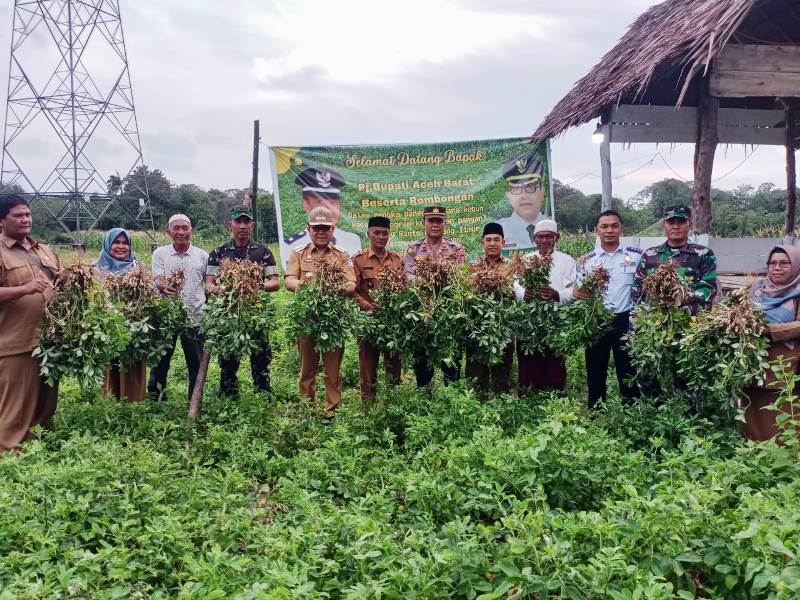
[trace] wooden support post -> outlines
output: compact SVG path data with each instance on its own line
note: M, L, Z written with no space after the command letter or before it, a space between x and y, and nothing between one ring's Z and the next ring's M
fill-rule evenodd
M610 146L611 126L606 124L601 125L603 134L603 140L600 146L601 172L602 178L602 190L601 211L612 210L612 178L611 165Z
M250 195L251 195L252 209L254 220L253 239L258 243L258 225L257 202L258 186L259 164L260 124L259 120L254 120L254 127L253 150L252 176Z
M211 352L209 348L204 348L201 358L195 385L192 393L188 410L188 418L195 421L201 410L205 383L211 358Z
M785 211L784 243L789 244L793 244L795 237L794 232L795 228L796 206L796 160L794 144L794 122L795 112L791 104L788 104L786 111L786 139L785 143L786 149L787 197Z
M692 196L693 230L698 234L706 234L710 232L711 214L711 187L714 159L718 137L719 98L709 95L708 86L708 78L701 81L698 108L697 136L695 145L694 164L694 180Z

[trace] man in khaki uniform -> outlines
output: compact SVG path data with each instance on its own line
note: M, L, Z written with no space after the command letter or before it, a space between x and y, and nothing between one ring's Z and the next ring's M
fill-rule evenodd
M305 282L313 282L316 275L317 259L329 252L340 257L347 263L346 276L348 283L343 293L350 295L354 294L356 278L351 259L347 252L331 244L335 222L333 213L327 207L318 207L309 212L308 230L311 241L293 251L289 258L285 274L285 287L293 293ZM341 403L341 364L344 352L344 347L333 351L322 354L325 388L325 401L323 412L324 418L331 418L331 414ZM298 339L300 359L300 369L299 384L300 394L313 400L315 396L319 356L315 349L315 339L301 335Z
M507 393L511 392L510 377L513 362L515 345L513 341L504 350L502 362L494 365L487 365L479 362L468 347L466 361L466 373L468 378L475 379L481 392L492 391ZM498 223L492 222L484 226L481 242L484 252L484 256L470 264L470 272L474 273L478 268L487 267L493 271L497 269L510 269L511 261L501 254L505 244L503 227Z
M32 223L31 213L27 201L17 194L0 196L0 298L0 453L11 450L31 437L30 429L37 425L47 425L55 411L58 391L56 387L49 387L39 375L39 361L31 356L31 352L38 344L38 329L42 322L45 299L53 292L52 283L60 268L58 257L49 247L30 238Z
M377 286L378 275L387 268L403 273L403 260L397 253L386 250L390 232L390 219L382 216L373 216L368 221L367 237L370 243L370 247L355 254L353 260L356 277L356 299L362 310L371 311L373 307L371 293ZM380 351L365 338L361 340L359 347L360 387L362 400L371 401L374 397ZM399 384L401 376L401 362L399 358L384 352L384 369L394 384Z

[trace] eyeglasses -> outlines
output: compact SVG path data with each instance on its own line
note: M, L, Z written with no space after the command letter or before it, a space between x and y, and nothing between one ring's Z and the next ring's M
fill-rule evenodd
M523 191L527 193L534 193L542 188L542 184L536 183L538 184L531 184L523 186L507 186L507 191L512 195L519 195L523 193Z
M331 230L331 226L327 225L312 225L311 229L316 232L327 232Z
M791 261L781 260L783 261L769 261L767 264L768 268L774 268L779 267L783 269L787 269L791 267Z

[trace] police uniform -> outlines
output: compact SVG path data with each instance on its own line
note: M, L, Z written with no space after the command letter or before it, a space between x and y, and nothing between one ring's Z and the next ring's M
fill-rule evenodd
M267 245L255 243L249 239L247 246L237 246L234 240L230 241L214 249L209 255L206 274L215 277L219 276L219 267L221 259L242 260L249 260L262 265L264 280L278 275L276 260ZM264 336L265 345L250 355L251 371L254 387L259 391L265 392L270 390L270 379L269 368L272 358L272 352L268 337ZM237 372L240 365L240 357L234 356L219 356L220 372L219 394L234 397L238 396L238 385ZM239 216L248 216L253 219L249 209L235 208L231 212L231 218L235 219ZM234 314L230 318L237 318Z
M520 188L533 185L541 186L544 182L544 168L534 152L527 152L508 161L504 166L502 174L509 188ZM498 220L497 223L503 228L505 245L504 250L511 251L535 247L532 239L535 226L539 221L546 218L540 211L533 222L526 221L515 211L510 216Z
M370 248L358 252L353 258L353 262L356 279L356 299L362 308L372 301L371 292L377 288L377 277L385 269L402 270L403 261L399 254L387 250L381 259ZM365 338L360 341L359 350L360 391L363 400L368 401L374 398L378 364L381 353L380 349L373 345ZM402 368L400 358L383 351L385 373L395 385L400 383ZM375 222L372 218L369 223Z
M300 187L302 196L311 196L317 198L341 202L341 189L345 184L343 177L338 171L326 166L312 166L302 170L295 178L295 183ZM351 256L362 249L361 239L356 233L345 231L336 227L330 243L344 250ZM305 229L285 239L281 238L281 253L284 269L293 251L302 247L311 242L309 231Z
M638 388L629 382L635 375L635 370L632 366L627 343L621 339L628 333L630 324L631 292L636 270L643 252L638 248L620 246L612 252L607 252L598 244L595 250L581 257L577 264L577 283L580 284L584 276L590 273L598 266L602 266L609 272L610 280L604 296L605 306L615 314L611 328L600 338L585 349L585 356L588 390L588 407L593 408L599 400L606 400L606 383L610 355L613 351L615 369L621 395L623 402L628 403L634 400L638 394Z
M438 247L434 248L430 246L426 237L409 244L403 260L405 276L410 282L416 278L416 258L431 254L438 256L448 257L458 263L464 263L466 259L466 253L464 247L459 243L444 237ZM417 387L423 387L429 384L433 377L435 371L426 361L424 347L414 353L415 362L414 369ZM444 375L445 383L457 380L460 376L460 366L461 356L455 357L456 367L450 367L442 363L441 367ZM423 208L423 219L429 216L446 218L446 208L437 206Z
M504 349L502 360L498 363L491 365L484 364L476 360L468 347L466 354L466 374L468 378L476 380L477 384L481 391L491 390L496 392L511 393L510 376L513 363L515 345L513 341ZM511 261L502 256L496 261L488 261L485 257L471 263L469 268L472 273L481 265L486 265L493 269L509 269Z
M345 276L348 282L356 281L350 256L342 249L330 244L324 248L317 248L312 242L293 251L289 258L285 276L295 276L301 283L314 281L316 277L317 261L322 255L331 254L343 258L346 262ZM341 364L344 353L344 347L322 354L322 358L324 374L325 398L323 413L326 417L340 405L342 392ZM297 339L300 358L299 389L300 395L314 400L316 396L316 380L320 357L315 348L316 339L302 335ZM316 208L309 215L310 222L317 211L331 212L323 208ZM349 301L343 297L341 301Z
M645 250L639 263L634 279L632 291L632 300L634 304L648 300L643 295L643 285L645 277L654 273L661 264L671 262L677 266L679 274L687 282L693 293L682 305L690 310L694 316L702 309L709 307L717 290L716 267L716 257L711 249L698 244L689 243L677 248L670 247L666 242L660 245ZM689 219L691 215L690 208L683 206L665 208L664 219L677 218Z

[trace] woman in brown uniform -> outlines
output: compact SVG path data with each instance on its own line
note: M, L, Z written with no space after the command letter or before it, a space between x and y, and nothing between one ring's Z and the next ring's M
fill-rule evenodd
M38 329L42 322L45 299L52 291L52 282L60 268L58 258L50 248L30 238L32 219L27 201L19 195L0 196L0 324L0 453L14 449L22 442L31 438L30 429L38 425L47 425L55 410L57 399L57 387L49 387L39 374L39 362L30 354L38 344Z
M789 245L780 245L774 247L769 253L767 265L767 276L756 281L751 291L754 301L765 311L769 329L768 335L771 341L768 360L772 361L781 357L787 362L790 373L796 373L800 356L800 248ZM776 401L782 391L771 369L767 373L763 386L745 390L750 402L745 413L745 422L742 428L742 433L746 438L759 441L770 439L779 433L776 421L776 412L764 408Z

